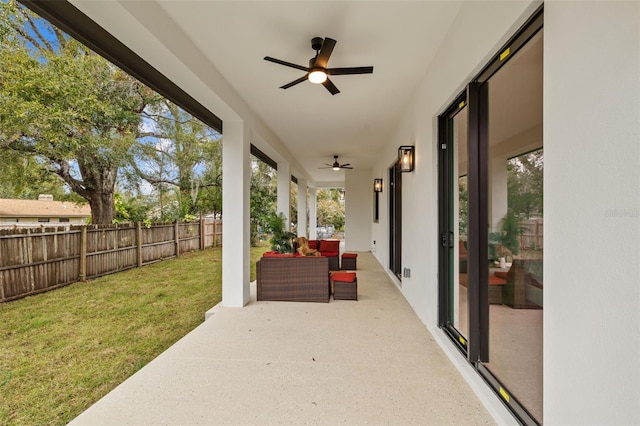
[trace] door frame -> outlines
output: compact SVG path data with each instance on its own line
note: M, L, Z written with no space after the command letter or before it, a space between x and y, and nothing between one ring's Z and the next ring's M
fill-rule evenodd
M541 6L518 31L493 57L476 77L470 80L465 91L459 95L438 118L439 168L438 172L439 220L439 232L438 287L439 293L438 324L508 409L522 424L531 425L539 424L492 373L483 364L489 360L488 248L488 179L489 175L488 142L488 80L522 47L543 28L543 6ZM451 325L452 301L450 285L453 271L453 241L452 183L455 157L450 146L452 131L451 120L465 105L468 109L468 171L467 175L468 191L468 283L467 292L469 327L468 341Z

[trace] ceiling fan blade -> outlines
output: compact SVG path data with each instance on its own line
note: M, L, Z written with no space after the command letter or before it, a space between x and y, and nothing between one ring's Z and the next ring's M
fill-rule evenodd
M353 167L342 165L344 166L339 167L342 169L353 169Z
M274 58L266 56L265 58L264 56L264 60L268 61L282 65L300 70L304 71L309 72L309 68L305 67L299 65L284 61Z
M364 67L357 67L335 68L330 68L326 69L326 73L330 75L340 75L363 74L373 73L373 66L368 66Z
M347 163L342 165L339 167L346 168L350 166L352 165L349 163Z
M291 87L302 82L306 81L308 77L305 74L305 76L286 84L280 87L282 89L286 89Z
M322 83L325 88L333 95L340 93L340 90L332 83L330 79L326 78L328 79L323 83Z
M316 67L326 68L330 56L336 44L336 40L326 37L323 42L322 47L317 57L315 64Z

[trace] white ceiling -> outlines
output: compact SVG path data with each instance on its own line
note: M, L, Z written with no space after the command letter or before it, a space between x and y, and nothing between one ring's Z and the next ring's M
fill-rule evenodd
M332 161L336 153L341 163L351 163L355 169L368 170L376 161L380 151L397 124L460 8L460 1L260 1L120 0L118 5L98 8L95 1L74 0L73 3L117 37L124 31L140 31L131 25L132 15L146 31L146 37L160 34L178 27L183 34L171 39L187 52L198 51L277 137L315 183L344 181L344 171L336 172L317 168ZM342 93L333 96L322 86L304 82L286 90L278 87L302 76L304 72L262 60L266 55L305 66L315 53L311 48L311 39L315 36L334 38L338 41L329 61L329 67L374 66L373 74L337 76L330 78ZM158 15L158 5L172 24L155 22L150 18Z

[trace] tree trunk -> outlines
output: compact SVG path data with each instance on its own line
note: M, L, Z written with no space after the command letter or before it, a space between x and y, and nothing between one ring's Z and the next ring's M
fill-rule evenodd
M72 190L80 195L90 203L93 224L111 224L115 216L115 206L114 199L115 185L118 169L118 167L113 165L102 165L97 157L84 158L79 156L78 161L78 168L82 177L82 181L75 180L69 171L69 166L63 164L58 173L70 186Z
M112 189L110 192L95 192L90 196L89 203L91 208L92 220L92 224L111 224L115 218L114 199L114 193Z

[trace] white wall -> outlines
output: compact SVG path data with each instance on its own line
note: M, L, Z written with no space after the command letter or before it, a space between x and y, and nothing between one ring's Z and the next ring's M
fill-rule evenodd
M371 224L373 220L373 180L370 170L349 170L345 174L345 251L369 251L371 247Z
M381 155L381 160L373 171L375 177L382 176L385 180L385 191L381 197L380 222L372 226L372 238L376 240L376 256L384 266L388 265L388 168L397 156L397 148L401 145L416 145L416 163L414 172L403 174L403 237L402 258L403 266L412 269L411 278L403 278L401 290L422 321L429 327L437 326L437 252L438 248L437 149L437 117L464 88L471 79L526 20L540 3L524 2L470 2L463 6L426 75L395 134Z
M640 424L640 26L640 2L574 2L548 1L545 5L544 66L545 224L544 391L544 420L546 424ZM403 281L401 290L428 328L437 326L437 116L537 7L535 2L476 2L465 4L396 132L372 174L388 179L387 168L395 158L398 145L416 144L417 170L403 176L403 266L412 268L412 279ZM372 225L372 238L376 240L376 255L383 265L388 265L388 192L382 198L380 223Z
M544 72L545 228L544 384L545 421L551 424L640 424L640 43L640 3L635 2L549 2L545 7Z

